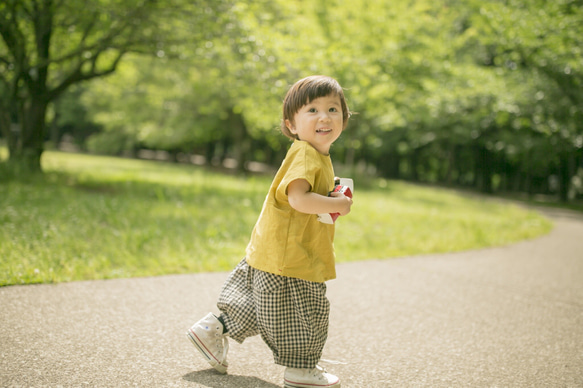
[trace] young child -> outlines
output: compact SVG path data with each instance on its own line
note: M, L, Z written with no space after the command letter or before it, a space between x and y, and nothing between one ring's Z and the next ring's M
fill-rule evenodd
M331 146L346 127L350 115L341 86L332 78L324 76L311 76L298 81L289 90L284 100L281 131L294 141L273 181L254 229L244 258L229 276L221 291L217 305L221 313L218 317L210 313L191 327L186 334L206 360L219 372L227 373L228 336L241 344L245 338L259 334L272 351L276 363L286 367L284 378L284 387L340 387L340 380L318 365L327 336L329 320L329 302L327 298L325 281L335 278L334 225L318 222L317 213L339 213L344 216L350 212L352 199L340 193L330 193L334 187L334 174L329 152Z

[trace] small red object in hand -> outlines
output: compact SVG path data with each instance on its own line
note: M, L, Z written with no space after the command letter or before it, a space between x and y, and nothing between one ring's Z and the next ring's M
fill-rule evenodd
M348 197L352 198L353 196L352 191L353 183L352 179L344 178L340 178L340 184L337 184L332 192L339 192L343 194ZM328 214L319 214L318 219L321 223L334 224L336 220L340 215L340 213L330 213Z
M343 194L348 197L352 198L352 192L348 186L341 185L337 185L333 191L334 192L339 192ZM331 217L333 222L337 221L336 220L340 215L340 213L330 213L330 217Z

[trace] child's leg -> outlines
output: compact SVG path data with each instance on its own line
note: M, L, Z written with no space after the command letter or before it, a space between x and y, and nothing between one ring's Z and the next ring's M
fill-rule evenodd
M273 352L275 363L292 368L315 368L320 359L327 338L330 306L326 295L326 285L294 278L284 277L260 271L255 271L254 282L254 295L257 311L258 328L263 339Z
M247 264L244 258L231 273L222 288L217 304L217 306L221 312L220 319L224 324L228 335L236 341L242 343L244 339L258 334L254 299L253 292L253 274L255 270Z
M197 322L188 330L187 335L190 340L211 366L221 373L226 373L228 366L227 358L228 348L227 334L240 343L247 337L258 334L256 326L255 309L252 291L247 280L252 278L253 269L249 267L244 258L230 275L224 285L219 298L218 306L222 313L220 317L216 317L212 312Z

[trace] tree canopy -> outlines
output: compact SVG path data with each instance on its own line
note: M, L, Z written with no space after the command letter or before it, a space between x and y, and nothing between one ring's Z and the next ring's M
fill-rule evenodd
M174 155L196 153L212 158L234 157L242 170L251 159L276 165L288 142L278 131L282 98L290 84L306 75L321 73L336 77L345 88L350 108L357 113L333 150L336 161L386 177L474 186L485 192L500 190L557 193L565 200L583 192L583 4L580 0L536 1L499 0L395 1L368 0L258 1L93 1L88 4L54 0L0 0L0 98L3 113L0 125L13 159L29 153L39 159L44 145L46 113L34 115L66 92L81 96L73 101L83 106L87 121L93 124L91 137L83 145L94 151L113 153L134 152L141 148L164 150ZM49 106L60 118L61 103Z
M228 2L168 0L161 2L150 0L97 0L86 2L62 0L1 0L0 5L0 35L2 39L0 46L0 128L8 143L10 159L33 170L40 168L40 157L44 149L47 107L72 86L88 80L105 76L115 72L122 58L129 53L160 54L167 50L172 51L178 41L175 37L177 31L181 31L180 44L199 44L206 37L221 32L215 22L215 16L232 6Z

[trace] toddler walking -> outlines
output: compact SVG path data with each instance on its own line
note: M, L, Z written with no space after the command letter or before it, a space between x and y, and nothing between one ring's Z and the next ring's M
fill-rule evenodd
M330 147L346 127L350 115L342 88L335 79L325 76L311 76L298 81L289 89L284 100L281 131L294 141L272 183L253 231L244 258L228 277L221 291L217 304L220 316L210 313L192 326L187 333L190 340L210 364L221 373L227 373L228 336L241 344L248 337L259 335L272 351L275 363L286 367L284 378L284 387L340 387L339 379L318 366L328 331L330 305L326 295L325 281L335 278L334 225L319 222L317 214L326 213L349 214L353 200L340 192L328 194L334 189L334 172L329 153Z

